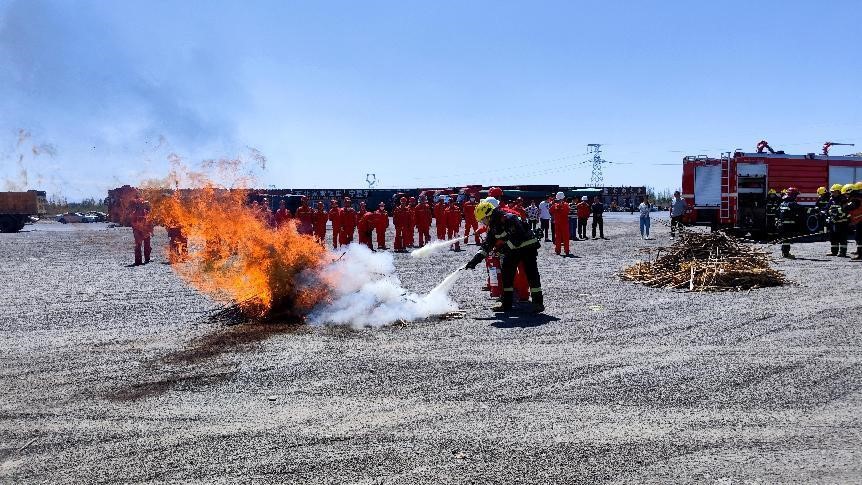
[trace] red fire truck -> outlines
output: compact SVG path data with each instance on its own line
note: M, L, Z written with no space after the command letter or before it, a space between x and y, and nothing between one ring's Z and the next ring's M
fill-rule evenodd
M718 158L712 158L705 155L683 157L682 195L691 209L686 218L687 223L730 229L739 234L750 233L754 236L761 236L773 231L767 225L766 207L767 193L772 188L778 193L790 186L796 187L800 193L798 201L801 205L814 205L818 197L817 190L820 186L828 188L835 183L844 184L862 180L862 156L837 156L828 154L828 146L824 145L823 154L789 155L782 152L768 153L761 152L747 153L740 150L724 153ZM816 232L820 230L820 218L810 216L806 222L809 231Z

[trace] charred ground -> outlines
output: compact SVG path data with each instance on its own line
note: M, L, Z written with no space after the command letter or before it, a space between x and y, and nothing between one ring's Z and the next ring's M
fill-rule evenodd
M229 325L210 316L221 308L184 284L160 258L145 267L130 268L131 231L97 225L39 224L0 238L0 290L6 296L0 310L0 389L0 480L17 482L190 481L246 481L312 483L398 483L701 482L727 478L735 480L852 482L862 480L862 334L860 330L862 265L826 256L826 242L797 245L793 252L806 259L777 263L795 285L739 293L698 294L650 288L619 280L618 270L643 258L637 249L670 244L667 231L655 226L657 241L640 241L634 217L608 216L608 241L573 242L575 258L557 258L548 244L539 252L548 315L499 318L487 309L492 303L481 290L483 270L464 276L453 294L467 318L418 322L375 330L279 325ZM472 254L472 245L422 261L396 254L398 272L406 288L425 293ZM164 233L157 231L155 243L164 244Z

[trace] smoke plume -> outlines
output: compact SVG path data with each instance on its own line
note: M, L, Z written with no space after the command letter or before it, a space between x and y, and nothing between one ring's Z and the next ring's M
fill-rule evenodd
M426 295L420 295L409 292L403 288L395 270L394 260L390 253L373 252L364 246L355 244L350 246L342 258L324 268L320 276L331 286L332 300L318 306L309 314L308 322L317 325L326 324L349 325L355 328L384 326L400 321L415 321L457 310L457 306L449 297L448 293L457 281L460 274L459 269L452 273Z

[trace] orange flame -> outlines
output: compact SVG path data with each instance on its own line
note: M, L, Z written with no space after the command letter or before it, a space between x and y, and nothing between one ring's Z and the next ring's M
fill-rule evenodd
M218 186L201 173L194 173L176 166L170 176L144 190L152 205L151 219L166 227L180 228L188 241L188 256L173 266L178 274L195 287L217 300L236 302L247 316L260 317L276 314L302 315L329 295L329 289L316 275L327 261L325 248L311 237L299 234L294 223L288 223L276 228L271 226L260 210L256 210L247 204L250 191L245 188L226 188ZM219 169L231 171L240 166L235 159L217 164ZM191 184L197 188L167 191L163 190L170 180L175 188L181 184Z

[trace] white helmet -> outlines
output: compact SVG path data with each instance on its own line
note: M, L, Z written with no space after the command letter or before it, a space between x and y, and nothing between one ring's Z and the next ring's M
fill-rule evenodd
M495 208L496 208L499 206L499 202L496 198L492 197L488 197L485 199L484 200L489 203Z
M559 201L564 199L565 198L565 194L561 191L560 191L556 193L556 200Z
M589 200L588 197L589 196L582 196L581 200L583 201L587 201Z

